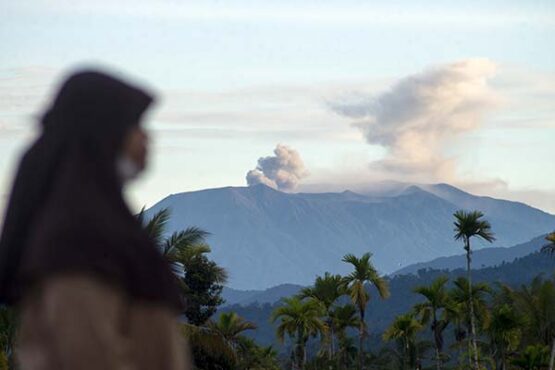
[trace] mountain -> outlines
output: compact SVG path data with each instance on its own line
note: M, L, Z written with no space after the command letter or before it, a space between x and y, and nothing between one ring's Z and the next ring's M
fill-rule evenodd
M453 213L459 208L484 209L498 239L493 246L508 246L523 242L551 230L555 224L554 216L520 203L474 196L447 185L409 186L388 194L364 194L347 191L339 193L284 193L262 185L250 187L230 187L175 194L167 197L145 212L147 218L165 207L173 212L167 227L169 231L181 230L189 226L198 226L212 233L208 241L212 248L211 258L229 271L229 286L236 289L263 289L285 283L310 284L315 276L327 271L344 274L350 267L340 260L347 253L358 255L368 252L373 252L373 261L381 273L390 273L404 266L460 253L463 246L453 240ZM486 244L476 242L473 246L478 250Z
M281 298L297 294L303 287L299 285L291 284L283 284L264 290L249 290L245 291L233 289L225 286L222 292L222 296L225 300L224 306L232 305L236 304L243 305L256 304L273 303L280 300Z
M472 257L472 265L478 267L485 267L498 265L504 262L511 262L516 258L525 256L538 250L546 244L545 235L535 238L528 242L511 247L505 248L500 247L490 248L486 248L473 252ZM406 274L411 273L416 273L421 269L444 269L453 270L459 268L466 268L466 254L446 257L440 257L428 262L418 263L410 265L395 271L392 275Z

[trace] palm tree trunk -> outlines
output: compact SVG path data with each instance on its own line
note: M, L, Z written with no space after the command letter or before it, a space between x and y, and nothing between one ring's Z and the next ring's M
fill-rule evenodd
M362 370L363 368L363 345L365 333L365 327L364 318L365 314L363 309L359 310L360 315L359 336L359 342L358 363L358 370Z
M296 369L301 370L305 369L304 368L304 364L305 354L304 348L300 343L297 347L296 360Z
M477 345L476 337L475 318L473 301L472 292L471 269L471 256L470 241L467 239L465 239L466 244L465 248L467 253L467 275L468 285L469 305L470 313L471 335L471 339L473 356L474 364L474 369L477 370L479 369L479 363Z
M552 341L552 345L550 357L549 370L554 370L555 356L555 336L554 336Z
M438 330L438 325L435 308L434 310L433 308L433 322L432 326L433 330L435 347L436 355L436 368L437 370L441 370L441 369L440 346L438 342L438 336L436 331Z
M408 366L406 366L410 363L409 340L406 338L404 338L404 347L403 366L403 370L406 370Z
M304 344L304 332L303 332L300 327L297 331L297 341L295 350L294 361L294 369L297 370L303 370L304 366L304 359L305 355Z
M330 361L332 360L334 352L334 330L332 321L330 319L329 324L329 328L330 330L328 335L330 336L329 339L329 355L328 357Z

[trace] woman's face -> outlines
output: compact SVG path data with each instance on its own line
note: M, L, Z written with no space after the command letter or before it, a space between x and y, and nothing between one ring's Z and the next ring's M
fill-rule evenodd
M145 130L138 125L131 128L124 139L122 151L122 155L133 162L137 167L141 171L145 169L147 163L148 147L148 136Z

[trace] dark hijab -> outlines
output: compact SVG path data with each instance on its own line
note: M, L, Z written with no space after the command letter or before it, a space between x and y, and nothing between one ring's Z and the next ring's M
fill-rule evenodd
M137 219L131 214L122 197L122 183L116 171L116 162L126 133L134 126L138 125L141 117L152 101L152 97L143 91L102 73L91 71L85 71L73 75L66 80L50 108L42 118L42 134L23 156L16 175L6 213L0 244L0 303L15 304L32 285L52 275L71 272L86 273L121 287L133 299L157 303L180 309L181 305L176 280L167 263L143 230Z

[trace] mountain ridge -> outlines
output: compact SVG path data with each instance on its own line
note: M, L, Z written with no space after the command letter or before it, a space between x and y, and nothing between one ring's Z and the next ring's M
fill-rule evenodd
M509 201L477 197L453 187L449 188L433 185L417 185L401 187L385 195L379 192L368 194L350 191L321 193L284 193L263 185L248 187L225 187L173 194L165 198L146 211L146 218L163 208L170 208L172 214L168 224L169 233L190 226L197 226L212 233L208 241L212 248L212 258L230 272L230 287L241 289L263 289L283 283L306 284L325 271L344 274L349 268L340 258L349 252L358 255L368 252L373 253L373 262L381 273L391 273L405 266L459 253L462 247L453 240L452 214L465 205L472 208L484 208L498 239L494 246L508 246L527 241L536 236L550 231L555 223L555 216L523 204ZM476 250L481 249L485 243L475 243Z

